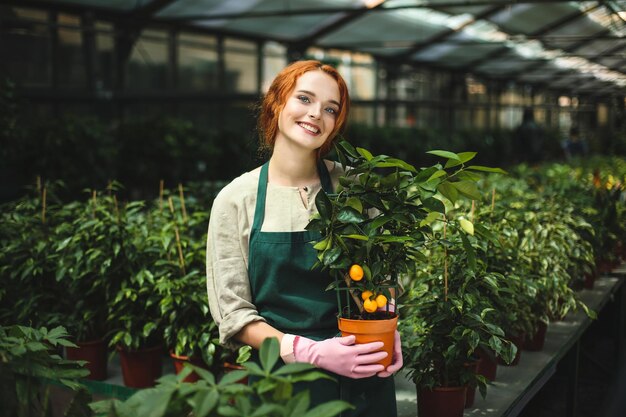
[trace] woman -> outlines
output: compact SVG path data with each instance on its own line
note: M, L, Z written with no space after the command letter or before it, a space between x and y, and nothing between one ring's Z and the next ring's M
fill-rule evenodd
M219 327L221 343L234 347L243 343L258 349L266 337L275 337L280 341L282 358L285 363L307 362L329 372L340 384L324 380L298 385L296 389L310 389L312 405L336 399L342 399L354 405L353 416L396 416L394 378L387 378L402 366L399 342L392 363L387 369L375 363L388 355L380 350L382 342L355 345L354 336L337 337L337 306L334 292L324 290L332 279L326 271L311 270L317 256L311 244L320 235L303 230L315 212L315 197L320 188L331 193L342 171L339 165L321 158L331 149L333 141L346 122L349 108L349 96L345 82L335 69L316 61L299 61L285 68L274 80L262 102L259 120L262 145L271 151L271 157L266 164L237 178L223 189L215 199L210 218L207 251L207 286L212 316Z

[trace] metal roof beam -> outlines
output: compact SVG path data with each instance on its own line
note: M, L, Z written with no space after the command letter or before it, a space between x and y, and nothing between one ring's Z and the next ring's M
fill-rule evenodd
M585 16L589 12L599 8L601 4L599 3L584 11L578 11L564 17L553 23L534 32L529 36L533 37L539 37L549 32L572 22ZM470 71L474 68L478 67L486 62L499 57L505 54L509 51L508 47L504 46L490 53L469 63L466 66Z
M459 31L480 20L485 19L491 16L504 8L504 6L496 5L475 16L471 19L458 27L453 29L449 29L424 41L418 42L413 44L408 51L400 53L393 58L398 59L405 59L418 52L434 44L435 43L443 41L449 37L459 32Z
M135 16L141 18L146 18L151 17L158 12L178 0L154 0L149 3L139 8L133 10L132 13Z
M293 47L297 49L305 49L307 48L320 38L339 29L349 23L361 17L372 10L383 8L384 0L376 6L369 8L366 7L352 10L352 11L344 13L344 15L309 34L293 42Z

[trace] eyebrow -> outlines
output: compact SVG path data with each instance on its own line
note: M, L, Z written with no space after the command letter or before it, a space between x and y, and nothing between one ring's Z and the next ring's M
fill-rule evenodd
M312 92L307 90L298 90L298 92L299 92L311 95L311 96L316 97L315 93ZM329 102L338 106L339 107L341 107L339 102L338 102L335 100L329 100Z

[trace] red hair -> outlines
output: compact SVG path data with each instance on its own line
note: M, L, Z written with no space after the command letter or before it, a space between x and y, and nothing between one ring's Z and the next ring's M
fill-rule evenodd
M336 137L343 129L347 120L350 104L349 94L345 81L334 67L314 60L295 62L284 68L273 81L261 103L258 124L261 146L265 149L273 149L278 131L278 118L289 96L295 88L296 83L300 76L309 71L320 70L332 77L337 83L340 96L340 104L334 127L327 140L318 150L318 156L323 156L329 152Z

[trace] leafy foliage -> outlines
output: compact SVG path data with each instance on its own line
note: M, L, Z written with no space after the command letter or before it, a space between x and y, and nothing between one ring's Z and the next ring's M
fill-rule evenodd
M267 338L260 349L260 364L252 363L245 364L245 370L236 371L226 374L218 381L210 371L191 366L176 377L172 375L163 376L156 387L140 391L124 402L115 400L92 404L97 416L128 417L163 417L188 415L192 412L195 417L237 416L246 417L332 417L351 407L348 403L336 400L310 408L309 394L306 390L293 395L293 384L302 381L311 381L322 378L330 378L310 365L302 363L291 364L275 369L279 358L279 344L277 340ZM182 381L192 369L202 377L198 382L191 384ZM238 382L249 375L258 379L251 386Z
M335 288L357 292L370 291L375 295L381 293L390 298L389 288L396 286L399 275L409 273L414 263L426 261L424 249L434 238L431 225L442 220L446 213L445 199L453 204L460 197L480 198L476 184L476 171L498 171L487 167L465 165L476 156L472 151L458 154L446 151L430 151L432 155L446 159L445 164L439 163L429 167L417 169L404 161L384 155L373 156L367 149L353 147L344 141L339 144L336 152L346 172L340 179L340 187L336 195L328 196L322 191L315 197L319 215L311 220L306 229L321 231L322 239L313 246L318 252L319 264L331 270L335 277ZM347 270L353 263L363 266L365 279L356 283L344 279ZM359 297L354 296L358 307Z
M22 417L41 416L48 415L49 409L48 397L50 388L46 380L57 381L73 390L79 390L82 386L76 379L88 375L89 371L82 368L82 362L64 360L57 354L57 349L67 346L76 346L67 340L68 335L64 327L57 327L50 330L44 327L38 329L21 326L12 326L8 327L0 326L0 400L3 410L3 415Z

